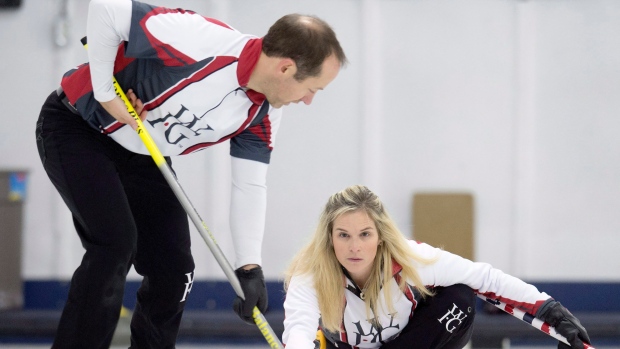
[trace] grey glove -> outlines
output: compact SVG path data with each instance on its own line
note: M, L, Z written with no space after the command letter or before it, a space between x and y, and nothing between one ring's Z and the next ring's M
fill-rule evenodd
M550 325L554 327L557 333L565 337L571 345L569 346L561 342L558 345L558 349L567 349L571 348L576 349L584 349L584 343L590 344L590 339L585 329L577 318L567 309L558 302L552 299L548 299L539 309L535 316L537 318L546 322Z
M239 280L245 297L245 301L238 297L233 301L233 309L241 319L250 324L254 324L253 315L253 309L255 305L263 313L267 310L268 302L268 297L261 266L248 270L244 270L242 267L234 271Z

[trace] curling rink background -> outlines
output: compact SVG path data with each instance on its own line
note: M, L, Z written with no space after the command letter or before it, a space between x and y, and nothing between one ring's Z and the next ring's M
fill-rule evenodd
M271 348L267 344L261 345L254 345L240 344L236 345L234 343L230 344L208 345L209 344L200 345L180 345L175 348L180 349L242 349L240 348L249 349L267 349ZM50 345L26 345L0 344L0 348L5 349L46 349L50 347ZM554 346L512 346L508 345L500 348L505 349L554 349L558 347ZM597 346L596 349L620 349L620 346ZM126 349L126 346L114 346L109 349Z

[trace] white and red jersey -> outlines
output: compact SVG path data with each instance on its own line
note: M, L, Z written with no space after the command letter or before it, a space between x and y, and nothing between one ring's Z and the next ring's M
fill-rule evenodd
M245 87L261 53L262 39L241 33L224 23L186 10L158 7L138 2L116 1L95 2L101 9L90 9L88 25L89 64L82 65L66 73L61 84L69 100L90 125L108 135L128 150L148 155L148 151L132 129L111 117L96 101L109 101L115 96L111 81L112 72L125 92L131 88L144 103L149 115L144 124L164 156L188 154L231 138L231 156L268 163L281 113L279 109L272 108L263 95Z
M423 243L409 241L411 248L418 255L428 258L439 257L435 263L428 265L422 265L412 261L425 285L431 287L463 284L468 286L478 293L494 299L499 299L508 304L533 314L550 297L533 286L515 277L508 275L486 263L473 262L459 256ZM378 348L398 335L408 323L411 316L415 316L415 309L422 296L410 285L404 293L398 288L397 281L400 277L401 267L395 263L390 288L382 288L380 296L381 302L378 306L378 324L368 321L365 303L360 297L359 289L349 278L345 278L345 310L343 316L342 331L334 335L341 341L358 348ZM290 282L284 304L285 313L283 343L288 347L296 349L313 349L320 316L316 293L311 275L293 276ZM395 312L389 314L383 296L384 292L391 292L394 304Z
M142 154L149 154L141 140L129 126L117 122L98 102L111 101L116 95L111 81L114 75L124 92L131 88L143 102L148 113L144 125L164 156L188 154L230 139L230 153L232 157L231 228L236 256L235 267L251 264L261 264L261 249L265 222L266 200L266 173L282 111L270 106L264 95L245 87L262 52L262 39L241 33L223 22L186 10L165 8L128 0L92 0L89 5L87 28L89 62L67 72L62 79L61 85L69 101L89 125L110 137L130 151Z

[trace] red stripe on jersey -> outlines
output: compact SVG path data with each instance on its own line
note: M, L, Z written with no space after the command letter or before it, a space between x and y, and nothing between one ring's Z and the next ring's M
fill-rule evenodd
M392 259L392 272L397 284L400 284L402 278L400 274L402 270L402 266L396 261ZM411 310L410 317L413 316L414 309L417 307L417 301L416 301L413 293L409 285L406 285L405 291L404 293L407 298L412 304Z
M200 150L207 147L220 143L229 139L233 136L237 134L237 132L234 133L223 138L215 142L207 142L196 144L192 146L185 149L180 155L184 155L192 153Z
M254 115L259 111L259 106L253 104L250 108L248 113L248 117L237 131L226 136L222 138L215 142L206 142L197 144L187 148L179 155L184 155L195 152L209 146L220 143L229 139L244 131Z
M255 104L260 105L264 104L263 103L266 99L265 95L262 94L253 90L248 89L246 92L246 94L251 101Z
M237 69L237 76L239 85L244 87L248 84L250 76L256 65L259 59L260 55L262 51L262 39L250 39L245 45L242 51L239 56L239 61Z
M232 28L225 23L218 20L214 18L204 17L207 21L212 23L215 24L216 24L225 28L233 30L232 29Z
M397 274L402 270L402 266L394 260L392 258L392 275L396 275Z
M115 121L103 129L103 133L106 134L111 134L118 130L122 127L126 125L117 121Z
M518 302L514 300L500 296L499 296L492 292L488 292L484 293L475 290L475 292L484 296L488 298L493 299L499 300L505 303L509 306L516 307L527 312L531 314L535 314L538 309L545 301L537 301L535 304L523 302Z
M412 304L410 315L409 314L410 318L413 316L414 310L417 306L417 303L414 297L414 295L409 285L406 285L406 287L404 293L406 297ZM396 273L398 274L394 274L394 278L397 284L400 284L402 278L400 274Z
M147 110L151 110L163 104L166 100L192 83L199 81L207 77L211 74L235 62L237 58L228 56L217 56L210 63L190 76L186 79L182 80L170 89L155 99L145 104L144 107Z
M271 130L271 125L268 114L264 118L262 123L253 126L247 129L261 139L267 145L270 150L273 150L270 140Z
M539 309L544 303L546 300L544 301L536 301L534 305L528 312L533 315L537 313Z
M74 105L78 98L86 94L92 92L92 85L91 80L90 69L87 64L83 64L78 66L75 71L68 75L63 76L61 83L63 90L68 98L70 103Z
M158 40L149 32L146 26L146 22L153 17L168 13L176 13L197 15L195 12L181 9L171 9L162 7L158 7L147 14L140 20L140 24L147 38L156 52L158 57L163 61L166 66L182 66L192 64L196 62L195 60L179 51L173 47Z
M342 324L341 322L340 335L340 341L345 342L343 343L348 343L348 337L346 332L346 328L344 324L344 318ZM343 279L344 287L346 288L348 283L347 281L347 277L343 275ZM347 305L347 303L346 296L343 297L343 302L344 304L343 309L346 309Z
M90 70L89 65L83 64L76 68L76 71L62 78L61 85L71 104L75 104L77 100L86 94L91 93L93 89L92 86ZM124 69L135 59L133 58L124 57L124 46L122 43L118 48L114 66L113 75Z
M404 293L409 301L410 301L415 304L415 301L414 296L410 288L408 287L406 287ZM400 274L395 274L394 277L397 284L400 284L402 278Z
M550 334L550 327L549 327L550 325L545 322L544 322L542 326L541 327L541 331L546 332L544 333Z
M126 68L129 64L135 60L135 58L130 57L126 57L124 54L124 44L120 44L118 49L116 59L115 57L114 69L113 74L116 74Z
M344 323L341 324L340 336L340 340L341 342L348 343L348 336L344 326ZM346 308L346 300L345 302L345 310Z

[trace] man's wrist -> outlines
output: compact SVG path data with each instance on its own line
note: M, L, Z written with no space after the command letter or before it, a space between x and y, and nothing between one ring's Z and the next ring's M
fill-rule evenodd
M260 266L257 264L247 264L243 266L239 269L247 270L245 271L249 270L254 269Z

